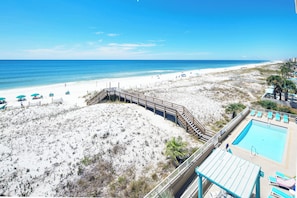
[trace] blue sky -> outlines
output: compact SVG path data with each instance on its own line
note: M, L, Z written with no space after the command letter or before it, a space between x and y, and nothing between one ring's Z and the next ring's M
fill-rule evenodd
M26 0L1 0L0 9L0 59L199 59L244 59L281 60L297 56L297 15L295 11L294 0L173 0Z

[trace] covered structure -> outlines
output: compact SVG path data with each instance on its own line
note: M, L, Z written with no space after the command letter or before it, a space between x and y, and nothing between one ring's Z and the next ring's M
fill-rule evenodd
M211 154L199 167L196 167L195 171L198 176L198 184L199 190L198 197L201 198L203 197L203 191L202 182L203 178L207 179L212 183L218 186L228 193L234 197L251 197L255 186L256 188L256 197L260 198L260 177L264 177L264 173L261 171L261 167L250 162L246 160L240 158L226 151L216 148Z

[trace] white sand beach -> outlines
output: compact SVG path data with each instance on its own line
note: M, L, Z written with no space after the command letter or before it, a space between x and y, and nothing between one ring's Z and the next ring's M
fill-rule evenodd
M166 141L173 137L181 136L193 148L202 145L196 139L175 124L140 107L132 104L108 103L86 106L84 96L107 87L118 87L137 91L147 95L170 101L187 107L199 121L208 126L221 119L224 113L224 106L234 102L241 102L247 105L252 101L256 101L262 95L265 88L265 79L259 70L251 70L251 68L264 68L269 69L278 68L277 63L266 64L249 65L220 69L188 71L183 78L180 73L156 76L137 77L122 79L110 79L43 86L0 91L0 96L6 98L8 109L0 112L0 135L1 139L0 146L1 159L0 178L0 195L9 196L61 196L65 195L60 187L74 180L79 178L79 168L83 159L99 154L105 160L112 163L115 168L114 175L119 176L132 165L135 172L135 178L152 175L157 168L159 163L167 160L163 154ZM25 108L21 108L21 104L17 101L16 96L22 94L26 95L27 100L22 102ZM43 99L32 100L30 94L37 93L43 95ZM101 196L107 196L108 186L101 191ZM52 102L59 100L63 101L61 105ZM54 97L49 97L49 93L54 93ZM69 95L64 94L69 91Z
M206 74L210 74L218 72L232 71L240 69L259 67L270 63L261 63L257 64L243 65L225 68L207 69L196 70L179 73L175 73L151 76L146 76L123 78L104 79L88 81L70 82L58 84L20 88L5 90L0 90L0 96L5 98L8 103L6 107L17 108L21 107L21 104L16 97L20 95L26 95L26 100L21 103L25 106L33 106L45 104L49 104L53 102L57 102L62 101L66 105L70 105L85 106L85 100L84 96L95 91L99 91L105 88L114 87L119 87L123 89L150 89L163 84L179 81L185 79L189 79L192 77L202 77ZM42 99L33 100L32 94L38 93L44 97ZM50 93L54 93L54 97L50 97ZM214 83L220 79L213 79ZM272 63L277 63L280 61L276 61ZM68 91L70 94L65 95Z

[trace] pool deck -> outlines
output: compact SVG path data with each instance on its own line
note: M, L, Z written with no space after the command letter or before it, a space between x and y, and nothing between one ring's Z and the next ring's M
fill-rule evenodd
M272 187L269 183L268 176L275 176L275 172L278 171L282 172L287 175L292 177L296 176L296 172L297 150L297 125L294 120L290 120L289 123L284 123L282 118L281 121L276 121L274 116L272 120L267 118L267 114L264 113L261 118L254 116L249 115L235 128L221 145L220 148L224 150L227 143L228 143L234 155L238 156L255 164L259 165L264 173L264 177L260 178L260 189L261 197L268 197L271 191ZM287 137L282 163L279 163L267 158L257 155L253 155L251 152L234 145L232 143L248 123L252 119L257 120L268 123L288 128L288 132ZM210 193L221 191L216 185L212 185L212 186L205 195L205 197L211 197ZM289 195L289 191L283 190L286 191Z

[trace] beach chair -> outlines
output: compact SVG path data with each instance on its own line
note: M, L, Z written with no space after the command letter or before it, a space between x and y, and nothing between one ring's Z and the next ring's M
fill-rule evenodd
M293 178L293 177L288 176L283 173L279 171L276 171L276 177L279 177L283 179L287 179L285 180Z
M253 116L255 116L255 110L251 110L251 111L250 115Z
M6 108L6 104L2 106L1 105L0 110L5 110Z
M262 117L262 113L263 112L259 111L258 110L257 117L261 118Z
M275 118L276 121L280 121L281 119L281 117L279 113L276 113Z
M293 189L295 187L296 181L294 178L288 179L284 179L280 177L277 177L269 176L269 178L268 178L271 185L277 186L283 188L288 189L286 190Z
M280 189L273 187L271 191L271 195L276 196L274 197L287 198L292 198L295 196L288 194Z
M284 123L288 123L289 121L288 115L286 114L284 114L283 119Z
M268 119L272 119L273 117L273 113L272 112L268 112Z

